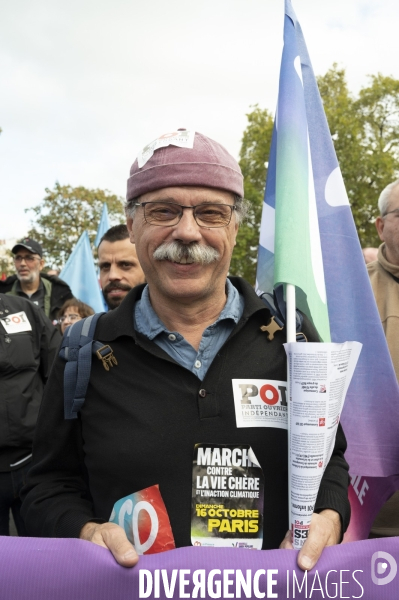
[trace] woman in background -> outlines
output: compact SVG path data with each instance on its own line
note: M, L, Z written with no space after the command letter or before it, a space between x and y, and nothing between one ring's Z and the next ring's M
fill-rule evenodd
M95 311L89 306L83 302L75 298L71 298L64 303L60 310L58 314L58 322L62 335L68 326L81 319L94 314Z

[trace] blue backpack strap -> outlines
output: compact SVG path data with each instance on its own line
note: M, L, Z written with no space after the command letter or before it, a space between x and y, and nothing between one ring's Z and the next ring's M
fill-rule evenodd
M65 419L75 419L84 402L91 373L92 353L107 347L93 339L97 322L99 318L103 313L101 312L76 322L65 331L59 356L65 360L66 364L64 374L64 415Z

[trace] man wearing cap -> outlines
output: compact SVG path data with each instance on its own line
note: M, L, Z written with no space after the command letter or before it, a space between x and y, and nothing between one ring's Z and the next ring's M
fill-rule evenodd
M14 262L17 273L0 282L0 292L15 296L19 296L28 299L39 307L45 314L49 318L54 322L57 318L58 311L65 301L73 297L73 295L68 285L58 277L41 272L45 263L43 259L43 250L41 244L30 238L24 238L15 245L11 250L14 255Z
M239 224L245 213L242 173L236 161L220 144L199 133L181 130L163 136L146 146L132 166L128 185L126 211L128 228L148 284L134 287L118 308L99 318L94 338L111 347L119 365L105 372L100 361L93 359L90 382L79 420L64 420L63 413L62 386L64 363L59 359L55 364L44 401L31 470L23 507L29 533L34 536L79 537L109 548L120 565L133 566L139 558L121 526L108 522L115 502L131 494L158 484L168 514L177 548L191 545L191 513L193 458L195 444L220 444L233 454L239 445L251 448L264 475L263 528L263 548L292 547L290 533L284 538L287 527L288 467L286 430L275 427L237 427L233 381L282 381L286 380L285 332L278 332L271 341L263 329L271 322L270 312L245 280L227 276ZM345 436L339 426L335 447L321 484L308 539L297 559L301 568L312 568L325 546L339 542L348 523L350 511L347 495L348 467L343 455L346 447ZM305 319L303 330L309 341L318 339L313 327Z

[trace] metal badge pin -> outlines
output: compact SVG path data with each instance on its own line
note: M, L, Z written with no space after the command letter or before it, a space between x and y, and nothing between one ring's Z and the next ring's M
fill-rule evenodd
M279 326L275 319L272 315L270 323L266 326L264 326L264 325L260 327L261 331L266 332L267 332L268 336L268 340L271 341L274 339L274 334L278 331L283 330L283 327Z

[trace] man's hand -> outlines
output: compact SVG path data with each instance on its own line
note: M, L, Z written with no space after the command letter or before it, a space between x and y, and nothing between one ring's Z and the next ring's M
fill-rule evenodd
M315 566L322 553L324 547L334 545L339 543L341 536L341 522L339 514L333 510L327 509L322 511L318 514L314 513L310 524L309 535L299 553L297 561L299 567L304 570L310 570ZM280 546L280 549L293 549L292 538L292 534L289 530Z
M110 550L116 560L121 566L128 567L133 567L138 562L139 557L133 546L129 541L124 530L118 525L111 523L98 524L89 521L82 529L80 533L80 538L94 543Z

